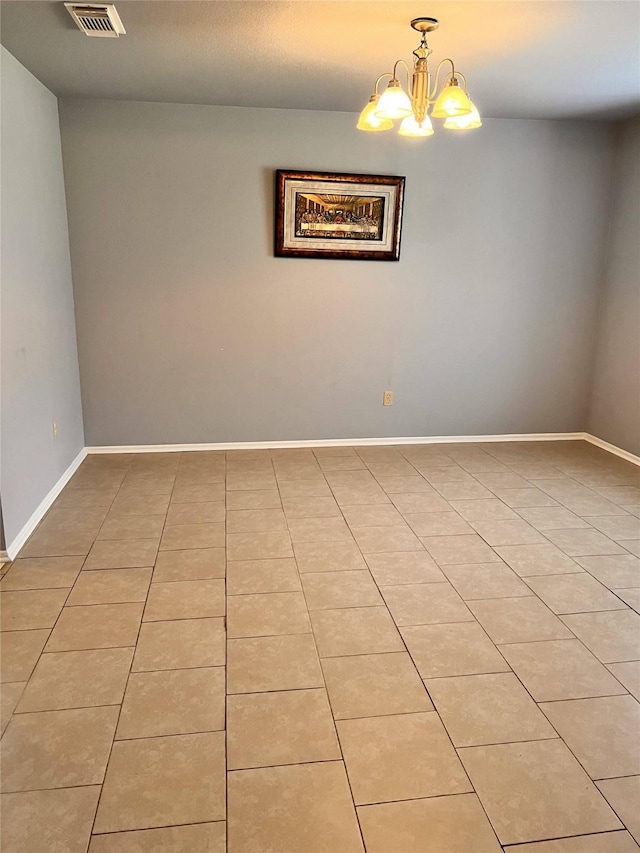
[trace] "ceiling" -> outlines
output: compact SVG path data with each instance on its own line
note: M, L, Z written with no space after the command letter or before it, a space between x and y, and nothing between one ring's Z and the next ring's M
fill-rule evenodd
M403 0L310 0L245 2L241 0L118 0L116 5L128 34L117 39L90 39L78 30L61 2L40 0L3 0L0 6L1 40L8 50L58 96L358 112L368 100L375 78L399 58L409 60L419 37L409 26L411 18L427 15L440 19L440 29L429 37L435 61L450 55L468 79L470 92L484 116L538 118L618 118L640 113L640 3L635 0L429 0L408 3Z

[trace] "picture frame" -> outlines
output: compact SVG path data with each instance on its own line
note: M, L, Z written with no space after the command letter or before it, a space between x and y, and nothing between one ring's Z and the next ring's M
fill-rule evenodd
M275 235L275 256L283 257L399 261L405 177L363 174L276 170Z

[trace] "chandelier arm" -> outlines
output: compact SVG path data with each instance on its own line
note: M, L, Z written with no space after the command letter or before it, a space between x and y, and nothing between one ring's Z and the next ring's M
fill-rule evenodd
M405 60L400 59L395 62L393 71L393 75L394 79L398 79L397 78L396 70L399 64L404 65L407 77L407 87L410 92L411 90L411 73L408 65Z
M450 63L451 67L451 75L453 78L456 74L455 67L453 60L449 58L444 58L438 65L435 74L435 80L433 90L429 92L429 103L435 102L435 96L438 88L439 82L440 72L442 68L445 63Z
M389 77L393 78L393 76L394 76L392 72L385 72L378 77L375 84L375 88L374 91L377 96L378 94L378 87L381 80L385 77Z

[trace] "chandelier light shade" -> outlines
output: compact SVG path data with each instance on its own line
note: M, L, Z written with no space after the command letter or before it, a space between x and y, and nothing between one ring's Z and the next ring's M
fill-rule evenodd
M398 132L401 136L426 138L434 133L430 117L445 119L444 127L453 130L468 130L481 127L482 123L478 110L469 99L466 80L463 74L456 70L453 60L448 58L441 61L432 75L429 65L429 58L432 52L427 43L427 34L438 28L438 21L434 18L422 17L411 20L411 27L422 34L420 45L413 52L413 71L402 59L396 62L392 71L381 74L376 83L374 92L359 117L357 128L364 131L382 131L392 129L396 121L400 122ZM399 81L397 72L400 65L405 67L407 78L407 93ZM450 70L446 83L439 91L440 73L444 65L450 65ZM378 94L378 86L383 78L391 78L382 96Z
M403 119L398 132L400 136L415 137L426 137L434 134L433 126L429 117L427 115L421 123L417 122L413 114Z
M471 112L467 114L447 118L443 125L445 129L454 130L468 130L477 128L482 126L482 122L478 111L474 104L470 100L471 108Z
M405 92L398 80L394 78L390 82L387 88L380 98L375 113L377 117L382 119L399 120L411 115L413 111L411 101L409 97Z
M376 92L371 97L369 102L361 112L357 125L357 129L362 131L371 132L388 130L393 128L393 122L389 119L383 119L376 115L376 111L380 97Z

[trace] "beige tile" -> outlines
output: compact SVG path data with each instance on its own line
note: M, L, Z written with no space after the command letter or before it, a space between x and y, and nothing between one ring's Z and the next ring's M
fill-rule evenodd
M431 555L439 565L451 565L494 562L499 561L499 556L476 534L465 535L430 537L422 537L421 541Z
M522 508L519 514L530 524L537 529L542 531L549 530L579 528L588 528L589 524L583 519L573 513L564 507L544 507Z
M73 555L83 556L88 553L95 536L95 530L89 531L56 530L43 525L39 527L20 551L20 557L75 556Z
M175 503L170 506L166 521L168 525L174 525L192 523L217 523L225 521L225 505L224 501L212 501L210 502L204 502L187 504Z
M333 713L335 719L367 717L429 711L433 708L423 684L409 656L404 652L373 655L367 655L325 659L322 665Z
M468 500L452 501L451 505L455 511L468 521L488 521L518 519L518 515L511 509L501 501L496 499L486 499L482 500Z
M578 640L558 640L542 642L526 643L501 646L500 650L504 656L535 700L539 702L602 696L620 694L626 691L619 683Z
M225 664L225 640L224 619L213 618L150 623L142 623L132 668L133 672L221 666Z
M188 504L200 502L214 502L224 500L224 484L222 483L210 484L203 483L187 485L176 485L171 495L171 503L176 504L181 503Z
M364 570L367 566L358 547L354 541L343 542L302 543L294 545L294 551L300 573L310 572Z
M413 531L419 536L441 536L471 534L474 530L455 512L429 512L427 513L405 513L405 519Z
M158 549L158 539L148 539L146 540L102 541L94 544L84 564L83 569L135 568L153 566Z
M377 479L384 490L391 495L402 494L404 495L423 492L434 494L434 489L424 478L416 473L415 475L395 476L382 476Z
M343 542L352 540L351 532L342 518L304 518L300 519L290 519L288 524L292 541L296 544L322 542Z
M300 634L309 633L311 629L304 597L301 592L286 592L284 593L275 593L229 596L227 600L228 630L228 637L251 637L290 634Z
M451 508L447 502L424 481L425 490L413 493L398 493L392 494L391 499L393 503L400 513L434 513L450 511Z
M38 533L56 533L66 531L74 533L79 532L97 534L108 510L104 507L78 508L62 508L54 506L47 513L38 528Z
M508 671L509 666L478 623L455 623L451 624L405 627L401 632L410 654L421 676L427 678L501 672Z
M459 500L468 500L491 499L496 497L491 491L476 481L463 481L457 482L440 482L435 485L440 495L448 501Z
M314 478L307 480L287 480L279 482L279 491L284 501L293 498L332 497L331 490L324 478Z
M256 491L271 490L275 489L277 484L275 477L271 472L252 473L231 471L227 474L226 483L226 487L227 491L245 490L250 491Z
M153 576L154 582L166 582L184 580L197 580L213 578L225 578L225 548L210 548L208 549L195 549L179 551L162 552L158 554Z
M562 618L574 634L604 663L610 663L638 659L640 646L640 616L631 610L567 615Z
M363 608L341 609L325 611L314 611L311 615L313 630L321 658L330 657L404 651L404 645L395 625L385 606Z
M210 668L196 668L167 671L132 673L128 683L116 734L116 740L222 730L225 726L225 672L223 666Z
M473 616L450 583L439 583L391 586L382 587L382 594L397 626L473 621Z
M613 674L639 702L640 700L640 660L627 662L610 664L607 667Z
M17 559L12 565L0 583L0 591L68 588L72 586L81 568L83 561L83 557L51 557L45 558Z
M50 631L46 630L34 630L3 632L0 638L0 683L27 681L32 672L48 638Z
M140 603L127 603L68 607L64 609L50 637L46 647L47 652L135 646L140 625L144 605Z
M376 554L367 554L366 561L376 582L380 586L431 583L445 581L445 577L431 556L425 551L407 551Z
M265 768L231 772L228 776L229 805L228 810L228 841L230 853L268 853L303 853L364 853L362 842L343 764L336 761Z
M133 648L111 648L113 649L90 650L42 654L17 709L18 713L114 705L122 702L133 655Z
M261 692L321 687L324 683L314 639L311 634L302 634L238 639L230 639L227 644L227 690L228 694Z
M491 546L500 546L545 543L545 537L523 519L515 520L482 521L472 522L472 526L479 535Z
M165 515L140 516L130 516L118 517L111 515L107 517L98 534L97 540L122 540L159 539L165 523Z
M337 721L337 726L351 787L356 805L468 792L472 789L437 714L429 713L407 714Z
M179 826L97 835L92 836L89 853L125 853L161 853L225 853L226 849L225 821L211 823L194 824L187 826Z
M184 524L166 525L160 544L160 551L166 551L223 547L225 543L225 525L221 523L197 524Z
M459 750L459 754L500 841L505 845L548 838L621 829L620 822L567 748L559 739L520 743L470 747Z
M404 526L403 519L399 512L390 504L373 504L370 505L342 506L342 512L346 520L350 527L397 526Z
M503 599L491 599L469 602L469 607L477 619L496 644L515 643L570 638L572 634L561 621L539 600L533 596Z
M624 540L624 546L627 551L639 557L640 557L640 540Z
M353 534L360 549L364 553L401 552L406 551L422 551L423 547L419 540L407 525L391 527L387 526L354 528Z
M379 804L358 807L358 815L368 853L453 853L498 853L502 850L487 818L475 794L457 794L450 796Z
M146 495L142 494L128 494L123 495L117 495L110 509L110 515L121 517L130 516L146 516L161 515L166 513L169 505L169 495L157 494Z
M637 853L638 847L627 831L614 831L612 832L575 836L571 838L566 838L520 845L514 845L509 848L509 853Z
M176 824L186 824L225 819L225 756L223 731L114 742L94 827L94 832L110 832Z
M15 682L11 683L5 683L0 690L0 737L7 726L26 685L26 682Z
M640 613L640 588L635 588L633 589L619 589L615 590L617 596L637 612Z
M640 538L640 520L632 515L620 515L618 516L590 516L585 518L585 521L610 538L624 543L624 540L636 540Z
M23 591L9 591L0 593L0 623L3 632L9 631L52 628L62 609L69 592L69 589L40 589Z
M579 570L576 562L551 543L544 544L499 546L495 549L500 556L519 576L524 577L552 574L573 573Z
M325 688L231 695L227 699L227 762L229 770L340 759L341 755Z
M640 813L637 806L640 801L640 776L612 779L598 782L598 787L623 821L635 840L640 843Z
M302 584L307 605L309 610L326 610L339 608L381 606L383 602L377 587L369 571L350 571L307 573L302 576Z
M290 537L287 532L267 532L265 533L251 533L231 534L227 535L227 560L270 559L292 557L293 553Z
M247 533L281 531L287 531L287 523L282 509L252 509L248 510L230 510L227 515L227 533Z
M159 476L137 474L135 475L128 475L124 481L119 492L119 496L150 495L170 495L173 489L175 477L174 474Z
M569 556L590 556L624 554L623 548L598 531L590 529L588 530L550 530L546 532L548 538Z
M640 774L640 742L637 735L640 730L640 706L634 698L627 695L544 703L541 708L592 779L599 779Z
M168 583L151 583L143 618L145 622L225 616L225 581L220 579L193 581L176 581Z
M54 506L64 508L102 507L107 508L111 505L118 489L118 485L114 485L103 488L69 489L65 488L55 502Z
M118 706L110 706L14 715L1 741L2 767L2 792L92 785L102 783L119 711Z
M101 786L95 786L54 789L6 794L2 796L2 848L5 853L65 853L86 853Z
M371 482L364 482L357 485L351 485L348 483L331 483L331 489L338 504L341 506L364 504L389 504L389 498L373 479ZM343 473L359 474L364 472L357 472L340 472Z
M532 487L531 488L513 489L500 489L496 490L496 494L507 506L516 508L539 507L549 507L558 505L556 500L539 489Z
M290 497L284 499L283 503L285 515L290 519L303 518L341 517L341 512L334 498L332 497Z
M447 577L464 600L468 600L513 597L531 595L531 591L517 576L513 571L502 563L489 563L455 566L445 566L444 571Z
M227 571L227 591L229 595L253 593L288 592L301 590L301 586L295 559L291 558L280 559L233 561L229 563Z
M640 586L640 559L630 554L623 555L578 557L576 562L604 584L611 589Z
M476 479L485 485L489 489L502 489L525 488L530 484L525 479L516 474L509 472L505 473L483 472L476 473Z
M461 677L428 679L425 683L437 710L455 746L459 747L517 741L525 741L557 737L556 733L517 678L511 673L481 674Z
M252 491L235 491L227 493L227 509L232 510L267 509L281 508L280 492L276 489L251 492Z
M144 602L146 598L153 570L149 568L141 569L113 570L97 570L82 573L76 582L67 601L67 606Z
M577 574L568 574L532 577L527 580L528 585L549 607L552 611L558 614L625 609L625 604L590 575L584 571Z

